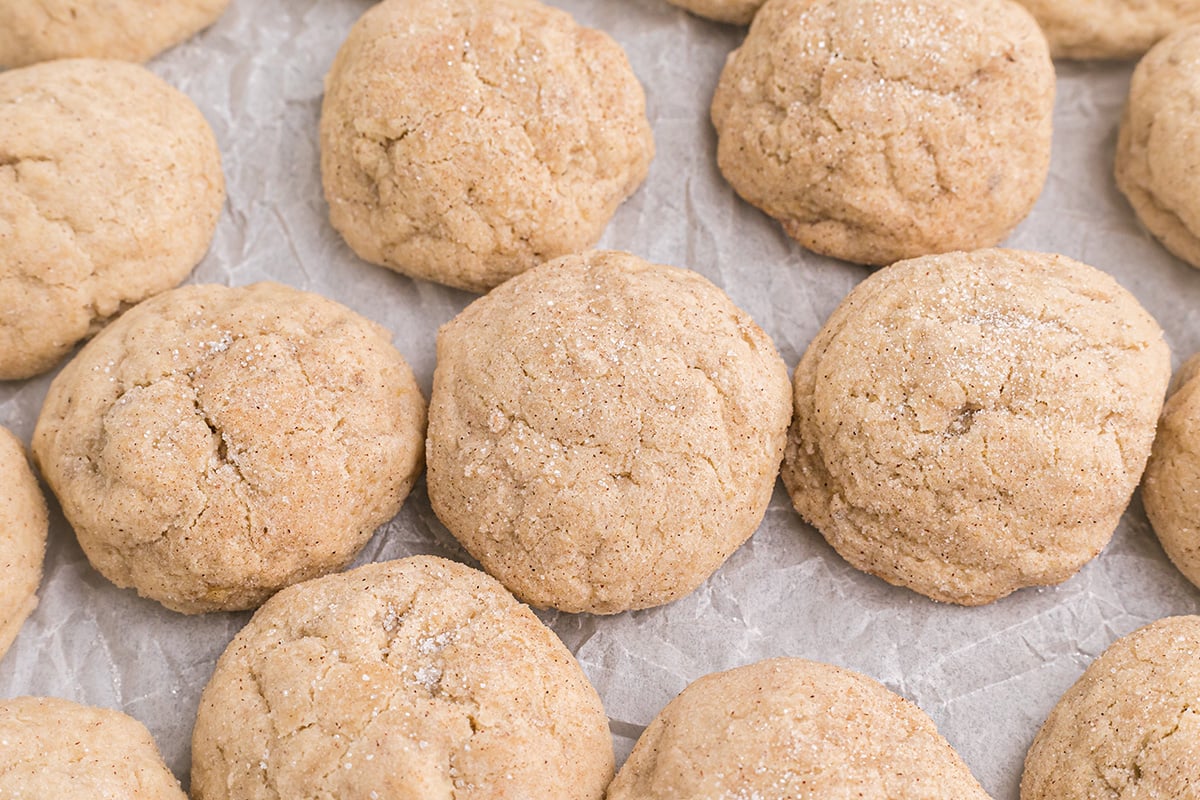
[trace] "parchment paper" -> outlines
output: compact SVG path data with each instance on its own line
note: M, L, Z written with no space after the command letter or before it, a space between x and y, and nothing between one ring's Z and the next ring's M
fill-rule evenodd
M922 706L997 800L1015 800L1024 753L1047 712L1092 659L1119 636L1163 615L1200 612L1200 594L1175 571L1155 541L1137 497L1105 552L1059 588L1025 590L982 609L940 605L851 569L793 511L779 487L761 529L699 591L666 607L608 617L541 614L571 647L601 694L611 720L620 762L643 727L685 685L700 675L780 654L825 660L865 672ZM237 0L213 28L152 62L149 67L194 98L213 126L223 151L230 196L211 251L189 280L239 285L270 278L334 298L389 327L429 394L436 328L470 302L472 295L409 279L357 260L329 225L319 181L317 127L324 74L353 21L371 5L367 0ZM745 30L702 21L658 0L551 0L586 24L606 30L625 47L645 89L659 152L646 183L617 213L601 244L698 271L718 283L773 337L790 368L841 298L869 272L808 253L784 237L777 224L736 198L717 172L707 107L725 55L739 43ZM40 604L0 666L0 695L47 694L124 710L149 726L170 765L187 785L190 734L199 696L221 651L250 615L180 616L113 586L91 569L52 500L52 524ZM1177 365L1200 345L1200 273L1170 256L1142 230L1110 178L1115 132L1133 64L1060 65L1052 171L1037 209L1006 242L1013 247L1062 252L1110 272L1163 324ZM434 516L420 482L399 516L378 532L358 561L434 553L467 559ZM28 442L51 375L0 385L0 421Z

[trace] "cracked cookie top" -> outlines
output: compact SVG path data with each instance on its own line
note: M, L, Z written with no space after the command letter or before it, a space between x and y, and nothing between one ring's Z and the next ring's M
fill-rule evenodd
M0 0L0 68L19 67L42 61L69 58L107 58L143 62L193 35L216 20L228 4L229 0L56 0Z
M48 527L48 513L44 497L29 464L22 443L6 429L0 427L0 659L5 654L25 620L37 605L36 593L41 578Z
M52 383L32 438L35 457L91 563L110 580L185 613L253 608L283 586L346 566L377 527L396 515L423 463L425 404L411 371L382 328L331 300L276 284L259 283L249 287L191 286L166 292L131 309L83 348Z
M411 276L482 292L537 263L594 246L618 205L644 180L654 149L643 92L619 45L603 32L581 27L565 12L528 0L386 0L363 15L340 50L328 75L320 127L322 177L332 223L360 257Z
M729 56L713 99L712 116L718 135L717 165L742 198L780 220L788 234L815 252L865 264L882 265L907 257L996 245L1027 215L1039 195L1048 170L1055 77L1044 36L1028 12L1009 0L771 0L757 13L744 44Z
M69 59L0 73L0 380L24 378L49 370L80 341L128 306L180 283L207 252L224 199L224 182L217 145L207 122L189 99L141 66L115 61Z
M59 800L95 800L99 798L121 798L125 800L187 800L174 775L168 770L149 732L139 721L122 713L47 697L21 697L0 702L0 798L55 798Z
M1149 453L1169 374L1169 353L1159 326L1131 295L1106 274L1062 256L1003 250L987 250L912 259L879 271L855 288L835 311L802 357L794 375L795 411L781 474L797 509L853 566L941 601L973 605L990 602L1023 587L1065 581L1107 544L1138 482Z
M1194 584L1200 587L1200 354L1194 354L1179 370L1163 410L1143 481L1142 495L1146 513L1164 550L1178 569Z
M380 798L487 800L494 798L560 798L564 800L600 800L613 771L612 741L599 697L568 650L549 629L490 577L460 564L433 557L416 557L371 565L291 587L265 604L224 652L201 699L192 746L192 790L195 800L222 800L324 797L357 800Z
M1117 640L1091 665L1054 707L1028 751L1021 783L1020 800L1090 800L1094 798L1171 798L1175 800L1197 800L1200 796L1200 703L1200 616L1178 616L1161 619Z
M623 252L593 252L558 260L526 272L473 303L439 332L427 451L429 496L437 516L491 574L527 603L575 612L611 613L665 603L691 592L749 537L761 521L774 486L791 409L786 368L767 335L718 288L694 272L649 263Z
M1119 132L1114 173L1118 184L1146 228L1174 255L1200 269L1200 194L1197 190L1197 178L1200 174L1200 23L1175 32L1155 46L1135 68ZM1200 22L1200 0L1197 0L1196 18Z
M1200 21L1200 0L1017 0L1033 14L1043 29L1055 58L1080 59L1126 59L1140 56L1159 40L1181 26Z
M650 723L610 788L606 800L720 800L772 798L854 798L870 800L989 800L987 795L929 717L915 705L869 677L831 665L795 658L777 658L705 676L692 683Z

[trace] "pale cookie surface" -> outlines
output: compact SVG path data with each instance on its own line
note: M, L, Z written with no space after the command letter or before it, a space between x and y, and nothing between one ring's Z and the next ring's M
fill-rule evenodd
M49 60L80 57L117 59L142 62L186 39L216 21L230 0L0 0L0 68L11 68Z
M613 772L613 753L607 719L597 694L568 650L530 611L484 573L440 558L417 557L370 565L289 588L264 605L224 652L202 697L193 738L192 789L194 800L224 800L325 797L353 800L392 798L477 800L535 798L600 800Z
M721 22L743 25L749 24L757 10L763 5L763 0L667 0L672 4L683 8L695 14Z
M190 286L159 295L127 312L85 347L52 383L34 433L33 454L94 567L114 582L185 613L254 607L284 585L345 567L378 526L395 516L422 466L425 404L414 378L387 331L335 302L280 285L262 283L248 287Z
M1200 587L1200 354L1196 354L1181 368L1175 379L1175 386L1164 407L1151 455L1145 471L1142 494L1146 513L1163 548L1177 568L1194 584Z
M987 800L987 795L929 717L916 706L867 676L831 665L792 658L778 658L703 677L687 687L649 725L610 788L606 800L728 800L732 798L860 798L864 800Z
M1053 708L1027 754L1020 792L1021 800L1198 800L1200 794L1200 709L1200 616L1179 616L1158 620L1114 642L1084 673Z
M876 272L848 295L809 346L794 374L795 412L782 473L796 509L854 566L938 600L972 605L990 602L1024 586L1061 583L1107 544L1143 472L1169 376L1169 353L1159 326L1130 294L1104 273L1061 256L1005 250L988 250L912 259Z
M163 762L156 745L146 728L139 721L119 712L81 705L57 698L23 697L0 702L0 799L21 800L28 798L53 798L57 800L97 800L102 797L124 800L187 800L177 780Z
M727 59L712 105L719 169L740 196L780 221L789 235L817 253L876 266L919 255L996 245L1027 215L1039 195L1048 170L1055 77L1045 40L1029 13L1008 0L772 0L757 13L744 44Z
M691 271L648 263L626 253L594 252L560 259L519 276L468 307L439 332L427 451L429 498L438 517L486 569L525 602L575 612L612 613L666 603L694 590L756 529L766 509L777 475L790 412L787 370L767 335L714 285Z
M1115 169L1117 182L1146 228L1173 254L1200 269L1200 192L1196 189L1200 174L1200 23L1179 31L1156 45L1137 66L1133 76L1129 97L1119 131Z
M140 65L87 59L52 62L0 73L0 380L25 378L47 370L123 308L180 283L207 252L225 196L219 153L211 129L193 102Z
M537 263L594 246L618 205L645 179L654 148L642 90L621 49L607 34L579 26L567 13L530 0L386 0L363 15L340 50L328 75L320 128L322 176L333 225L360 257L412 276L481 292Z
M1016 0L1030 10L1044 30L1055 58L1080 59L1123 59L1139 57L1158 41L1183 25L1200 21L1200 0Z
M25 620L37 605L36 593L41 577L48 526L47 507L40 488L30 468L23 445L6 429L0 427L0 659L5 654Z

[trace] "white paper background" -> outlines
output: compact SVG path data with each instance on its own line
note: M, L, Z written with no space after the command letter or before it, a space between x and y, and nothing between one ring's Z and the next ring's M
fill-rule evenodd
M575 652L606 703L621 761L642 727L690 681L708 672L783 654L829 661L868 673L922 706L997 800L1016 800L1023 754L1046 713L1091 660L1117 637L1163 615L1200 612L1200 594L1172 568L1153 537L1136 497L1106 552L1059 588L1025 590L983 609L940 605L852 570L793 511L779 488L761 528L699 591L667 607L609 617L542 614ZM149 64L152 69L193 97L214 127L223 152L230 196L212 250L189 280L239 285L270 278L331 297L388 326L428 394L433 369L435 330L471 300L471 295L408 279L357 260L329 226L320 188L316 133L324 72L353 21L371 4L366 0L235 0L227 14L207 32ZM659 152L645 186L620 209L601 243L657 261L693 268L718 283L769 332L791 367L834 306L868 271L815 256L788 241L775 223L737 199L717 173L707 107L725 55L739 43L744 30L705 22L657 0L552 0L584 23L607 31L623 44L645 88ZM249 615L179 616L112 586L90 568L52 502L52 525L40 606L0 665L0 695L47 694L123 710L145 722L186 787L191 721L216 658ZM1044 196L1007 244L1068 254L1113 273L1164 325L1176 365L1199 346L1200 273L1169 256L1143 232L1112 182L1110 167L1117 123L1133 65L1060 65L1054 156ZM430 511L423 483L419 483L399 516L378 532L359 560L379 560L423 552L465 557ZM0 385L0 421L27 442L51 376Z

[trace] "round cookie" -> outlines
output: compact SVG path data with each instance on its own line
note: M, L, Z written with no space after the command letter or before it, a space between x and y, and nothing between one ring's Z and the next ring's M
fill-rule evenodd
M0 426L0 659L6 653L25 620L37 605L36 593L41 578L48 527L48 515L45 500L28 463L23 445L7 430Z
M0 73L0 380L25 378L49 370L81 340L95 333L108 319L130 305L180 283L207 252L224 199L224 180L214 134L193 102L140 65L116 61L70 60L52 62Z
M1020 791L1021 800L1090 800L1094 798L1170 798L1174 800L1197 800L1200 796L1200 711L1195 702L1200 693L1200 616L1181 616L1161 619L1114 642L1084 673L1054 707L1027 753Z
M795 658L778 658L707 676L692 683L648 725L608 792L607 800L724 800L728 798L861 798L865 800L987 800L988 796L925 712L869 677L839 667Z
M412 276L481 292L538 263L594 245L617 207L645 178L654 148L643 92L620 47L604 33L579 26L567 13L531 0L385 0L362 16L341 48L327 78L320 128L322 178L332 223L359 257Z
M767 335L714 285L691 271L648 263L624 252L593 252L565 257L522 274L472 304L439 331L427 446L429 495L434 512L483 567L526 603L574 612L611 613L663 604L691 592L752 534L763 517L775 483L790 414L787 370Z
M1200 587L1200 353L1187 360L1176 376L1175 385L1165 404L1143 480L1142 495L1146 513L1159 540L1170 559L1189 581Z
M32 439L35 457L91 563L110 580L183 613L253 608L283 586L346 566L377 528L396 514L422 466L425 404L414 378L387 331L331 300L276 284L259 283L249 287L191 286L169 291L134 307L97 336L67 365L51 385Z
M717 160L721 172L741 197L782 222L786 233L816 253L878 266L903 258L997 244L1032 210L1048 172L1055 76L1044 37L1029 14L1010 0L772 0L759 11L742 46L728 57L712 103L712 118L718 134Z
M1163 40L1150 51L1135 69L1119 132L1115 163L1115 179L1143 224L1173 254L1200 269L1200 194L1196 190L1197 177L1200 173L1200 23L1183 29Z
M19 67L46 60L83 57L116 59L143 62L182 41L216 21L230 0L0 0L0 68Z
M192 795L195 800L323 796L354 800L373 798L560 798L564 800L600 800L613 773L613 753L607 719L599 698L569 651L532 613L485 573L431 556L370 565L289 588L264 605L224 652L201 699L192 746Z
M125 800L187 800L176 779L164 763L148 730L137 720L119 712L81 705L57 698L25 697L0 701L0 791L0 798L54 798L58 800L94 800L98 798L121 798Z
M685 9L697 15L721 22L740 25L746 25L750 23L758 9L762 6L764 0L667 0L672 4Z
M1017 0L1033 14L1043 29L1055 58L1078 59L1125 59L1138 57L1163 37L1185 24L1200 21L1200 0Z
M988 250L911 259L876 272L848 295L809 346L794 374L795 412L781 474L797 509L851 565L940 601L972 605L988 603L1021 587L1059 583L1072 575L1107 544L1142 474L1169 376L1169 354L1160 328L1138 302L1106 274L1062 256L1003 250Z

